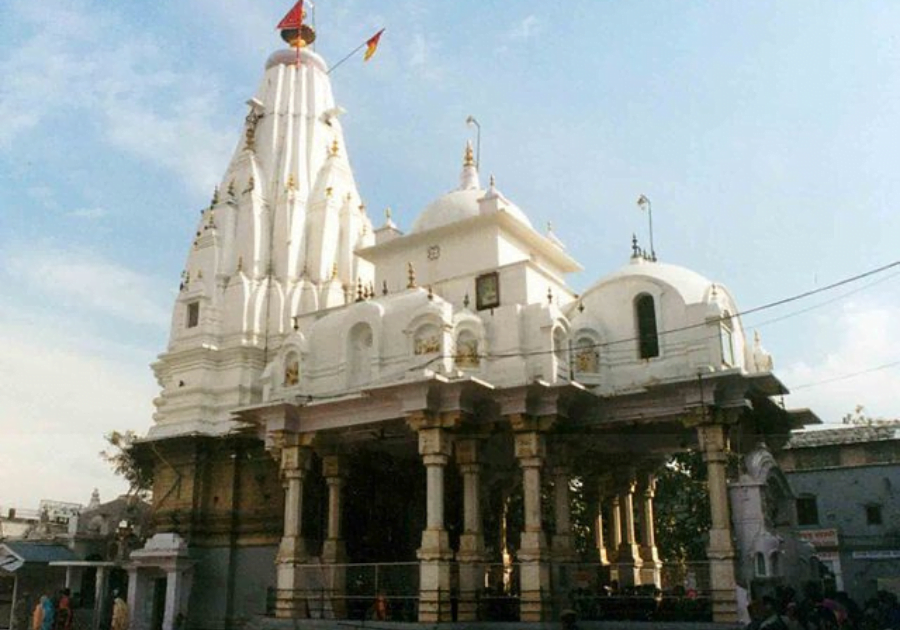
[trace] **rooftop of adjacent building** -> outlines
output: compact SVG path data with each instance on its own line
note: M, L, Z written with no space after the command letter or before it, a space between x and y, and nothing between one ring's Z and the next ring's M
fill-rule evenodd
M853 425L832 429L805 431L794 433L784 448L789 449L797 449L879 442L894 440L900 440L900 419L891 421L877 421L870 425Z

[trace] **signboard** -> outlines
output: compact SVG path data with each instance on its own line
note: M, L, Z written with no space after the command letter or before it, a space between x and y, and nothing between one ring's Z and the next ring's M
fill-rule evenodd
M852 556L854 559L877 560L885 560L900 559L900 550L868 550L866 551L856 551L852 552Z
M837 547L839 543L838 540L838 529L830 529L804 530L798 531L799 537L804 540L810 543L817 549L825 547Z

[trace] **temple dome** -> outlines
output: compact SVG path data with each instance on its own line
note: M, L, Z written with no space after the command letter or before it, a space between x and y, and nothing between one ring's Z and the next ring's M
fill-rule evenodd
M503 197L494 189L487 191L481 187L478 177L478 172L473 159L471 143L466 147L466 154L458 188L441 196L427 206L415 220L410 233L423 232L478 216L480 212L479 201L489 193L498 194L503 201L502 209L532 229L532 224L522 210Z
M627 279L648 279L670 287L678 293L685 304L691 304L704 302L708 300L713 284L709 279L692 270L681 266L653 261L649 261L636 257L617 271L601 279L584 292L586 296L603 286ZM723 291L724 287L717 285L718 291Z

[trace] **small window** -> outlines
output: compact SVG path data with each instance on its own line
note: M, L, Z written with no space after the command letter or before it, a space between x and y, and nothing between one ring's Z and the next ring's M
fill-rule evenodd
M869 505L865 507L867 525L883 525L881 505Z
M803 496L798 498L796 504L797 510L798 526L818 525L819 521L817 506L817 501L815 496Z
M654 300L652 296L645 294L638 297L635 302L639 345L639 353L641 359L647 359L659 356L659 347L657 325Z
M199 302L192 302L187 305L186 327L191 328L195 327L199 325L199 316L200 306Z
M767 575L765 557L762 552L757 552L755 555L755 565L756 575L759 577L764 577Z

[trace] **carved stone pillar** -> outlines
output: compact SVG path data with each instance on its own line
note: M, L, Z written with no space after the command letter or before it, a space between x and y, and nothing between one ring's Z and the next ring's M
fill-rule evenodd
M570 453L565 444L555 443L552 452L554 463L552 468L555 529L551 544L551 573L555 606L558 611L568 607L569 603L568 595L575 586L575 578L577 557L572 532L570 508L570 467L569 469Z
M323 542L322 557L323 564L332 565L323 571L327 587L331 594L331 608L335 618L344 618L346 614L346 565L347 559L345 541L343 535L342 510L343 489L346 476L346 462L342 456L333 454L323 456L322 463L322 471L328 490L327 535Z
M524 622L542 621L548 618L550 613L550 576L547 545L542 523L541 488L541 472L546 454L545 435L539 428L537 421L518 415L510 418L515 432L515 454L522 469L524 509L524 527L521 535L518 556L520 563L520 620Z
M726 463L726 438L725 427L720 424L705 424L697 427L699 442L707 465L708 487L710 497L711 525L707 555L709 563L713 608L713 621L723 623L733 623L737 621L737 608L734 560L735 556L729 511Z
M655 492L655 479L651 473L643 476L641 487L641 506L642 542L640 553L643 564L641 571L641 584L653 584L659 588L661 587L661 565L655 540L655 529L653 503Z
M633 498L636 484L630 476L619 496L619 501L622 517L622 538L617 555L619 585L630 586L640 583L640 571L642 564L639 547L636 543Z
M598 553L598 560L603 565L609 565L609 557L607 551L604 533L604 521L603 512L605 496L605 483L600 483L598 488L597 511L595 522L595 536L596 546Z
M457 555L460 589L457 616L458 621L477 621L478 594L484 584L484 539L480 495L480 481L481 465L479 455L479 440L474 438L459 439L455 445L456 460L463 478L463 520L464 530L460 537L460 546Z
M290 443L284 446L281 451L281 471L285 493L284 531L276 559L276 574L277 586L275 615L280 618L304 618L308 616L308 611L305 575L308 558L307 546L302 534L302 518L304 483L311 453L307 445L302 444L301 436L293 436Z
M451 620L451 562L453 555L444 521L445 488L444 475L452 447L452 436L436 417L426 414L419 414L410 418L409 424L418 432L420 454L426 469L426 527L422 534L421 545L417 553L420 567L420 587L419 622L431 623Z

